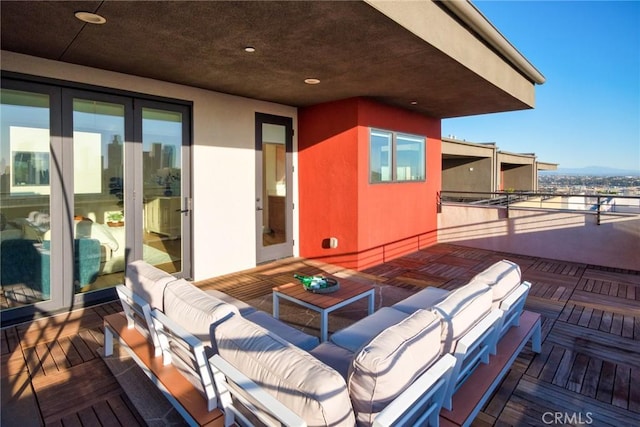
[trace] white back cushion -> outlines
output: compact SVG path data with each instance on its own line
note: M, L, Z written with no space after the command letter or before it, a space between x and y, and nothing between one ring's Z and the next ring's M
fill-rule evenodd
M471 281L480 281L491 287L493 294L493 308L498 308L500 303L504 299L520 285L521 281L521 271L519 265L507 260L502 260L494 264L474 277Z
M433 307L434 309L444 320L442 332L442 348L443 352L450 353L454 350L458 339L462 336L490 312L492 305L492 293L490 288L485 284L481 282L473 282L453 291L442 301Z
M214 323L218 322L235 314L240 314L236 307L210 295L183 279L179 279L166 286L164 294L164 311L167 316L185 329L201 341L205 345L210 345L210 326Z
M119 243L115 237L112 234L108 226L88 220L75 220L75 234L76 238L90 238L99 240L101 244L109 247L113 251L117 251L119 247Z
M164 311L164 291L167 284L176 280L173 276L141 260L137 260L128 264L126 268L125 285L139 296L148 302L151 307Z
M285 341L276 335L238 315L216 325L211 330L213 348L226 360L263 388L290 409L305 420L309 426L353 426L355 422L345 381L338 372L316 359L308 353Z
M378 413L382 410L440 357L441 319L433 311L419 310L410 316L383 331L366 344L353 360L348 377L348 386L358 425L371 426Z

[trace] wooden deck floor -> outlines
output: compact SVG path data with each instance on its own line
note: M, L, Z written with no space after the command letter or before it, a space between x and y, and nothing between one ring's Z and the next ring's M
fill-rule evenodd
M640 271L625 271L441 244L423 250L359 273L302 259L283 260L249 270L196 283L203 288L216 288L251 303L268 301L273 286L291 281L292 273L315 274L325 272L373 284L377 287L376 307L394 304L393 295L402 296L428 286L455 289L496 261L506 258L517 262L532 288L525 308L543 314L543 351L536 355L526 346L500 386L474 422L476 426L495 425L556 425L637 426L640 419L640 337ZM2 426L59 425L120 425L131 426L140 425L141 419L97 352L102 340L102 316L121 309L116 302L2 329Z

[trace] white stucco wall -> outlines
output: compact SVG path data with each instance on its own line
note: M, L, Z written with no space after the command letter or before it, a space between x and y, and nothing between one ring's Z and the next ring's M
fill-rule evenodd
M519 209L511 208L507 219L505 209L492 207L476 207L457 205L442 205L442 211L438 215L438 243L451 243L491 250L623 269L640 270L640 217L636 215L619 216L603 215L599 226L596 215L589 213Z
M193 279L199 280L253 267L256 263L255 190L255 112L292 117L295 131L293 164L297 171L297 108L218 93L201 89L92 68L2 51L2 70L94 85L188 101L193 101L193 135L192 162L193 186ZM298 218L294 211L294 240L298 242ZM294 203L297 207L297 176L294 172ZM294 245L294 256L300 252Z

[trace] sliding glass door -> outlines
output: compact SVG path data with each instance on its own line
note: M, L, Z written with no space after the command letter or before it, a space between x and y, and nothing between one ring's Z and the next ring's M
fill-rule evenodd
M1 286L0 301L3 320L68 307L114 296L113 287L123 282L127 263L140 258L176 276L190 276L190 218L190 189L188 176L190 113L188 106L78 89L3 81L0 198L1 238Z
M50 228L51 218L52 185L55 178L54 169L55 159L52 150L53 141L51 135L61 132L56 122L52 122L52 107L59 98L57 92L48 87L38 85L30 86L16 84L9 87L4 86L0 91L0 116L1 120L0 139L0 271L2 290L0 294L0 305L3 309L38 303L50 305L55 292L58 300L62 297L51 288L51 250L43 244L46 234Z
M183 148L183 142L188 136L188 109L175 107L171 109L157 103L146 102L140 104L140 109L136 111L136 117L140 117L141 124L143 201L142 218L143 224L142 237L143 247L142 258L150 264L170 273L181 273L184 258L191 255L182 249L190 246L190 234L184 231L184 227L190 220L190 197L189 180L183 180L183 176L189 176L189 161L184 159L189 156L189 151Z

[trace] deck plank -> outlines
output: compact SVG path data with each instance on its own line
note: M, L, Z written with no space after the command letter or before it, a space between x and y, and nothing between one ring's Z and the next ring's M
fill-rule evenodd
M547 340L552 343L559 345L565 348L572 348L578 351L593 357L602 357L606 355L614 362L636 367L640 367L640 358L637 357L640 352L640 341L625 338L598 330L593 330L562 322L557 322L554 326L553 331L548 335Z
M630 374L631 368L621 365L617 365L616 368L613 389L612 404L625 409L629 406L629 390L631 386L630 383Z
M577 400L575 394L565 389L525 375L520 382L514 394L530 402L535 402L536 405L540 405L549 411L582 414L584 421L589 412L593 420L593 425L632 426L637 425L637 415L625 410L606 403L599 400L583 396Z
M632 316L638 316L640 311L637 301L614 296L599 294L596 299L593 295L597 292L591 292L579 290L575 290L572 295L570 301L575 304L600 310L604 310L615 313Z

